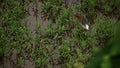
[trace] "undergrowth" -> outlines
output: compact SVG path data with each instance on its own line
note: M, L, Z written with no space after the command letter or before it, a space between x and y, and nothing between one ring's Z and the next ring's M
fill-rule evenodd
M104 44L106 44L108 40L114 36L113 32L114 26L114 25L116 22L116 20L110 18L100 12L96 15L96 19L95 17L91 15L95 15L92 13L96 13L97 11L95 12L91 10L88 13L82 10L85 10L85 6L83 6L87 1L81 3L83 4L75 4L71 5L67 8L63 5L63 1L61 0L56 3L56 2L52 0L50 1L47 0L43 2L42 10L43 9L42 13L44 14L44 18L52 20L51 25L50 23L44 32L43 30L44 35L39 36L40 34L37 35L41 38L37 41L41 43L39 44L37 44L37 49L41 48L40 52L39 49L35 54L37 55L39 50L40 55L38 56L43 55L44 59L40 57L37 57L39 58L34 60L40 60L35 63L39 66L38 67L42 66L43 67L48 67L50 66L51 68L56 66L70 68L77 67L84 68L91 58L92 57L95 55L94 53L103 47L104 47ZM88 14L88 19L90 15L91 16L90 20L91 24L90 30L88 31L83 31L82 28L77 20L74 16L75 12L76 13L82 14L87 16ZM88 4L86 5L91 5L90 8L95 9L93 5L92 7L93 4ZM93 18L95 19L91 20L92 16ZM88 1L88 3L92 3L91 2ZM95 4L96 4L96 2L92 2ZM106 11L105 13L107 13ZM41 41L39 41L40 39ZM44 65L43 63L44 61Z
M38 24L42 22L37 22L36 28L37 28L36 34L35 38L32 38L27 27L25 26L26 22L20 22L25 18L26 14L25 11L25 7L30 4L30 1L28 0L21 2L23 1L6 0L8 1L3 1L0 5L0 9L2 9L1 13L0 11L1 16L0 27L0 58L7 57L9 59L14 52L17 54L17 64L13 62L12 62L15 66L16 67L21 67L22 64L24 64L25 59L29 59L32 58L36 68L52 68L56 67L65 68L85 68L91 58L95 56L95 53L105 46L104 46L108 41L110 39L114 37L114 26L119 20L119 11L120 11L118 7L119 5L117 0L111 0L110 2L106 0L99 0L101 1L93 0L83 0L78 4L72 4L67 7L64 5L64 1L62 0L56 0L58 1L52 0L46 0L42 1L42 6L37 8L37 11L39 11L38 9L42 9L43 18L49 20L51 20L51 23L46 27L44 31L41 31L41 26L43 25ZM88 31L84 31L80 25L79 21L73 15L77 13L83 15L85 15L89 20L91 25L90 26L90 30ZM38 0L36 0L32 2L38 2ZM112 13L112 15L108 14Z
M30 38L29 36L27 27L24 25L27 23L22 22L22 19L26 18L25 17L24 7L25 7L23 2L20 1L8 0L6 1L1 2L0 7L1 11L1 15L0 30L0 51L1 63L3 63L3 59L6 58L10 60L11 64L13 64L16 66L14 67L19 67L24 63L24 59L25 59L23 54L27 52L28 53L30 53L30 50L28 50L31 46L30 42ZM17 54L17 60L16 58L17 63L16 63L9 58L14 54ZM30 2L26 1L24 2L27 4Z

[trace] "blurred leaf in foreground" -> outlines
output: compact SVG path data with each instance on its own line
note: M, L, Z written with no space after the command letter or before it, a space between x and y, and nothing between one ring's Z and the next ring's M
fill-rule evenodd
M87 66L87 68L119 68L120 62L120 48L119 50L120 46L120 23L115 24L117 25L115 31L115 37L109 40L108 44L106 45L105 46L100 52L95 55L97 56L93 58Z

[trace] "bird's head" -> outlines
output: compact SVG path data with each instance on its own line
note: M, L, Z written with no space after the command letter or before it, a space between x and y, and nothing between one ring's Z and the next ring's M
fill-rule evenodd
M83 17L83 16L79 14L75 14L74 16L78 18L80 21Z

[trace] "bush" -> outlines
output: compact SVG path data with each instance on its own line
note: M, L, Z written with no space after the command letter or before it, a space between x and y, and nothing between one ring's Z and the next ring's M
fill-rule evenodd
M120 57L119 59L120 55L120 53L119 46L120 48L119 44L120 46L119 40L120 42L120 34L118 33L120 30L119 28L120 26L119 27L120 23L117 23L116 27L118 28L114 31L116 31L115 34L116 37L113 38L109 40L108 44L106 44L104 48L102 48L100 52L96 53L96 56L92 58L94 59L91 59L91 60L87 66L87 68L94 68L92 67L97 68L118 68L120 63Z

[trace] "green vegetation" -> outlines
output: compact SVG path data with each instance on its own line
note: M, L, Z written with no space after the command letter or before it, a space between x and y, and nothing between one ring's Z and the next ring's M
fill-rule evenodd
M26 48L31 45L28 44L30 43L30 39L28 33L28 31L25 25L25 23L21 23L21 20L25 18L24 11L24 9L23 9L25 6L20 1L9 0L1 2L0 7L3 10L0 12L1 16L0 29L0 51L1 61L3 61L3 57L7 57L8 58L12 55L15 50L19 56L18 57L18 62L19 60L19 58L23 57L24 52L29 50L26 50ZM17 65L16 63L16 66L20 67L19 66L19 61ZM27 2L26 3L27 5Z
M113 68L113 67L117 68L117 61L119 66L120 59L119 56L119 40L117 39L116 41L116 35L119 39L119 28L116 32L116 24L120 22L119 20L120 16L120 11L119 7L120 5L120 1L118 0L110 0L112 1L104 0L83 0L78 4L72 4L68 6L64 5L63 6L64 2L63 0L49 0L39 1L42 2L42 6L38 8L39 4L36 5L37 9L36 9L39 13L39 9L42 9L41 13L43 14L43 18L49 20L51 20L51 23L46 27L44 31L41 30L41 26L43 26L39 24L42 22L37 22L36 27L36 32L35 37L32 38L30 33L28 27L26 26L27 22L20 22L25 19L27 15L25 14L26 9L25 8L32 2L38 3L38 0L32 1L28 0L24 1L18 0L5 0L7 1L0 2L0 9L2 9L0 12L1 17L0 26L0 55L1 61L2 63L4 57L6 57L10 58L13 53L16 52L17 56L17 63L18 64L12 63L15 64L15 67L21 67L24 63L25 59L29 59L32 58L36 68L52 68L56 67L65 68L86 68L84 67L91 68ZM83 15L85 15L88 19L90 23L90 30L88 31L84 31L80 25L79 20L77 20L73 15L77 13ZM101 51L97 56L96 51L98 54L98 51ZM111 40L113 41L108 41Z
M120 42L120 31L119 33L120 29L119 26L120 28L120 22L116 24L115 37L114 38L109 40L109 41L106 45L106 47L102 48L100 52L96 54L96 57L92 58L92 59L89 63L87 67L88 68L94 68L92 67L97 68L118 68L120 63L119 64L120 60L120 57L119 59L120 55L120 53L119 46L120 48L119 44L120 46L119 40Z

